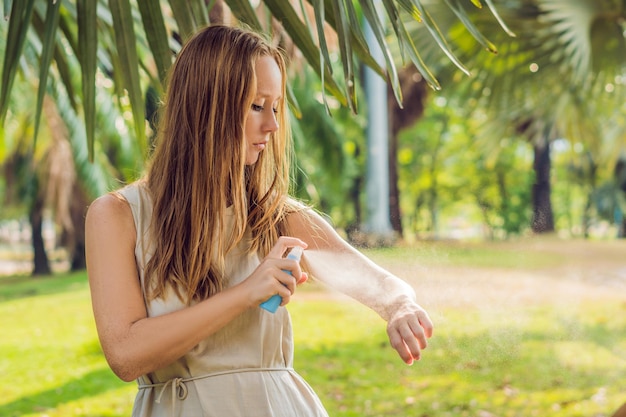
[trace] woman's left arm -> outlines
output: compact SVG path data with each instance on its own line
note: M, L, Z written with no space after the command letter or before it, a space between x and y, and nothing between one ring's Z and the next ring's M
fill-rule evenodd
M416 301L415 292L411 286L373 262L341 238L328 222L311 209L290 214L287 221L290 235L307 242L308 247L304 254L304 258L311 274L320 281L348 295L377 312L387 323L387 331L391 344L405 363L410 364L421 357L421 350L427 347L427 339L432 335L433 325L427 313Z

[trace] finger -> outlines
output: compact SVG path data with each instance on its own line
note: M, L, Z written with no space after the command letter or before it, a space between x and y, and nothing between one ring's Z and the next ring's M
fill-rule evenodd
M290 248L296 246L300 246L305 249L308 245L300 239L293 237L285 236L281 236L277 241L270 251L267 256L269 258L282 258L286 251Z
M399 330L402 340L406 348L411 356L414 360L420 360L421 356L421 348L425 347L420 340L421 339L425 342L425 338L421 327L417 335L408 323L406 325L402 326Z
M295 288L295 279L292 279L293 285L289 285L289 286L282 284L280 285L281 289L279 291L279 295L280 295L282 299L281 306L284 306L290 302L294 292Z
M281 270L295 277L301 277L302 271L299 262L291 259L286 258L282 258L275 261L275 265Z
M278 279L284 287L288 289L291 295L295 292L297 281L292 274L285 272L285 270L282 270Z
M393 349L397 351L402 360L409 365L411 365L414 359L412 355L403 340L397 328L388 328L388 334L390 342Z
M418 316L419 323L422 328L423 329L426 336L428 338L432 337L434 328L434 326L428 314L424 311L419 311Z
M297 285L299 285L305 283L308 279L308 274L306 272L302 272L300 279L297 281Z
M272 268L269 272L269 275L273 278L276 285L274 289L277 291L287 289L291 295L294 292L297 284L296 276L301 276L302 272L297 264L291 260L275 260L273 259L268 262L273 263Z
M428 345L427 338L429 337L426 330L422 324L421 320L417 318L413 318L412 320L409 320L407 324L412 333L414 337L417 341L421 349L425 349ZM432 335L432 326L429 331Z

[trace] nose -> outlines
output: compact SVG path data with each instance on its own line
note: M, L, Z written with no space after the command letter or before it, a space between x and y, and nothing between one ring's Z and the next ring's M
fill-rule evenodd
M273 111L269 111L267 116L264 121L264 125L263 126L265 131L269 133L275 132L279 127L278 121L277 120L276 115Z

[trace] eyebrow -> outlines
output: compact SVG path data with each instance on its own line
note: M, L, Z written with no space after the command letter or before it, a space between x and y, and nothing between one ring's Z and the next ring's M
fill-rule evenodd
M260 98L272 98L273 96L270 92L257 91L257 93L255 96L255 97ZM283 98L282 94L275 99L278 100L279 100Z

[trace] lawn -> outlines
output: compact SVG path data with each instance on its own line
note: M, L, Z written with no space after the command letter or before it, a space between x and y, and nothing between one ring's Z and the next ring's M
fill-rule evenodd
M289 307L294 323L296 343L296 368L315 389L332 416L499 417L609 417L626 399L626 267L623 258L624 244L586 243L571 247L522 244L424 244L417 247L367 251L368 255L415 286L421 300L435 322L436 332L422 360L409 367L402 363L387 343L384 322L365 307L312 284L301 289ZM129 416L137 386L121 382L110 371L100 351L92 318L86 274L79 273L36 279L25 277L0 277L0 416L46 416L50 417L103 416Z

